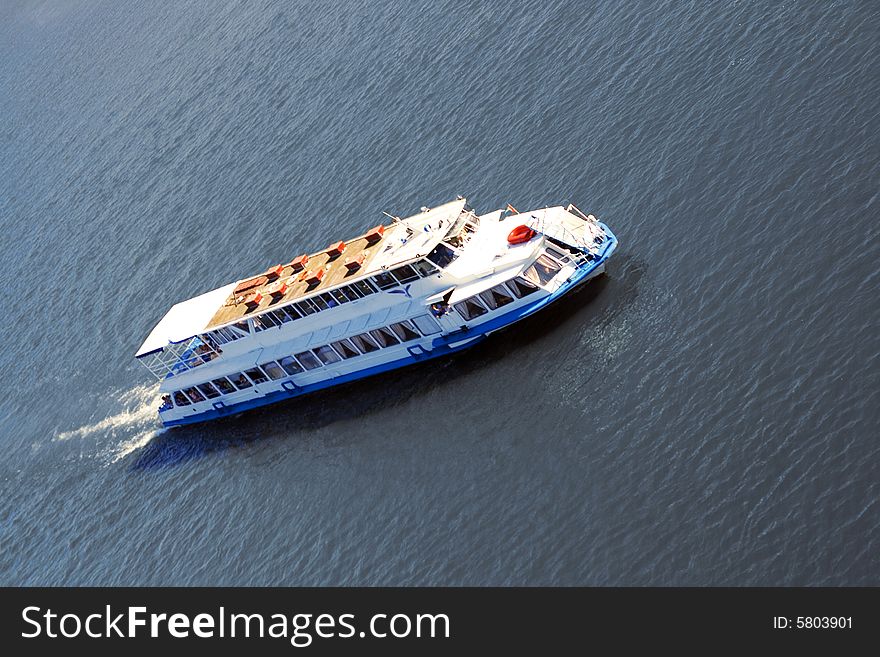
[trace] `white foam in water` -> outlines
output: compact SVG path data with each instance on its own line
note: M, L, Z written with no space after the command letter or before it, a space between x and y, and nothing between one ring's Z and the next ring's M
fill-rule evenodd
M114 443L100 454L108 458L110 463L114 463L147 444L154 437L164 430L157 427L157 411L160 401L158 386L144 384L128 390L124 390L113 395L122 407L121 411L97 421L74 429L57 433L54 440L65 441L75 438L84 438L98 434L108 434L115 439L118 431L125 434L122 442Z
M86 437L93 434L154 423L160 400L157 385L141 385L133 389L120 392L115 398L127 408L118 413L91 424L87 424L76 429L60 432L56 436L56 440L64 441L76 437Z
M108 465L115 463L123 458L145 446L155 437L167 430L164 428L143 432L131 439L124 441L101 455L108 458Z

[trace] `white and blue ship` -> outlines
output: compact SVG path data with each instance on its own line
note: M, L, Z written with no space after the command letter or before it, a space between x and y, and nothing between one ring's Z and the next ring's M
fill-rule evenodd
M602 272L618 241L607 226L569 204L521 213L510 207L479 216L461 199L379 226L348 242L335 242L319 253L300 255L291 261L173 306L148 336L135 357L159 379L163 399L158 413L165 426L182 425L218 418L465 349L498 330L535 313Z

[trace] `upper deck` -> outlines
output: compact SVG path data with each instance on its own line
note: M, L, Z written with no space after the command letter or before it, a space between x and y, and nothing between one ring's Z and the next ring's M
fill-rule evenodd
M336 242L319 252L298 256L289 262L277 265L261 273L214 290L175 305L156 326L135 355L140 357L204 332L237 322L248 317L367 278L377 273L426 255L441 241L449 224L455 221L465 208L466 199L458 199L386 225L377 226L366 233L346 242Z
M427 254L443 236L442 228L461 213L466 201L461 199L422 212L390 225L379 225L364 234L345 242L336 242L319 252L298 256L286 264L280 264L250 278L239 281L203 330L208 330L237 321L252 314L288 304L296 300L360 280L383 270Z

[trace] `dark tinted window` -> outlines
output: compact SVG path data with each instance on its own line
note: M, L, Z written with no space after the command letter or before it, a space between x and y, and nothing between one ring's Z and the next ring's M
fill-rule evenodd
M314 352L319 359L326 365L332 364L340 361L341 359L339 355L334 351L332 347L328 345L324 345L316 348Z
M406 321L394 324L390 327L396 336L402 341L409 341L421 337L409 321Z
M303 367L307 370L312 370L321 367L321 363L312 352L302 352L297 354L296 353L296 358Z
M364 296L364 295L356 289L354 285L349 285L342 288L341 289L347 297L349 299L353 301Z
M434 249L426 258L442 269L449 265L456 257L455 252L450 248L441 242Z
M190 387L192 388L185 389L184 392L189 400L195 403L196 402L204 401L205 397L194 387Z
M512 303L514 299L512 296L503 285L499 285L481 293L479 296L489 308L493 309Z
M256 384L265 383L269 378L257 367L250 369L245 371L245 374Z
M255 331L261 331L275 326L279 323L268 313L258 315L253 317L253 325Z
M293 375L304 371L297 361L291 356L287 356L281 359L280 359L279 363L284 370L288 375Z
M260 365L261 369L272 379L275 380L280 379L285 377L285 372L276 362L272 361Z
M531 282L518 277L507 282L506 285L517 297L521 298L537 291L538 288Z
M391 271L392 275L402 284L416 280L420 277L410 265L404 265Z
M294 305L301 315L305 316L317 312L317 307L308 299L299 302Z
M352 343L349 340L346 339L331 343L337 353L338 353L344 358L348 359L359 355L359 353Z
M212 381L212 382L222 394L228 394L234 392L235 390L234 386L224 377L222 377Z
M376 290L370 282L366 280L361 280L355 282L350 285L355 288L363 296L367 296L371 294L375 293Z
M388 289L397 285L396 279L388 272L383 272L374 276L372 280L380 290Z
M235 386L239 390L251 387L252 385L251 381L242 373L236 373L228 377Z
M487 310L474 296L457 303L453 306L466 321L480 316L486 313Z
M300 317L300 313L296 309L294 306L290 305L278 310L281 312L283 312L292 320L298 319Z
M203 384L198 384L197 388L209 399L215 398L220 396L220 392L210 383L201 383Z
M550 257L542 254L531 267L528 268L523 274L525 278L538 285L545 285L553 279L560 269L560 265Z
M378 350L379 348L374 339L367 334L360 334L352 338L352 341L361 352L365 354Z
M349 299L346 295L343 288L331 290L329 294L340 304L348 303Z
M177 406L185 406L190 405L190 401L182 391L176 391L173 393L174 403Z
M388 347L399 343L399 341L390 329L386 327L370 331L370 334L381 347Z
M437 272L437 269L429 262L425 260L420 260L415 262L411 265L418 274L423 277L429 276Z

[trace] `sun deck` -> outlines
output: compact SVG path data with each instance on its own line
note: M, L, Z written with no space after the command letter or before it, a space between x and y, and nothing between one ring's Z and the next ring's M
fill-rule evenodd
M396 265L428 252L442 236L441 226L458 216L467 201L460 199L417 214L390 225L378 225L363 235L346 242L335 242L318 253L298 256L288 263L277 265L253 277L239 281L204 329L210 330L274 308L286 305L299 299L368 277L387 267ZM424 231L425 226L433 227L431 222L437 222L437 230Z
M393 227L378 226L367 233L347 242L337 242L321 252L298 257L288 263L276 266L256 276L239 282L209 322L206 328L211 329L272 308L292 302L302 297L362 278L371 272L371 265L378 254L382 252L388 244L388 237L394 232Z

